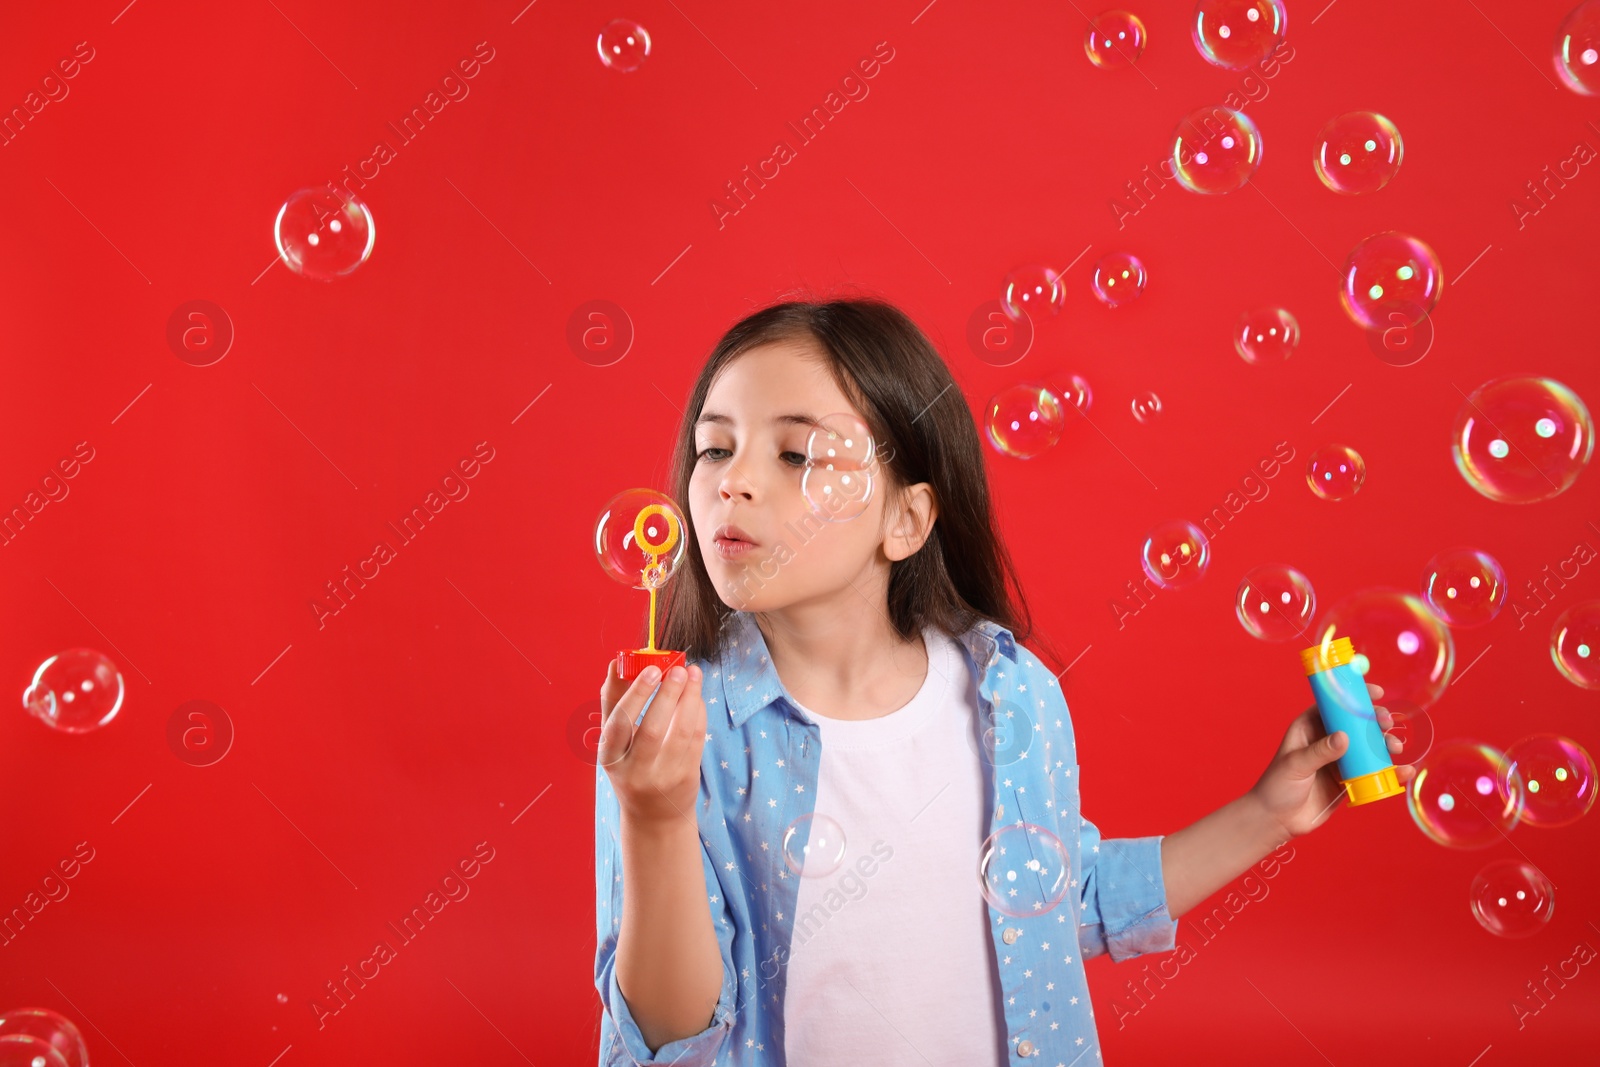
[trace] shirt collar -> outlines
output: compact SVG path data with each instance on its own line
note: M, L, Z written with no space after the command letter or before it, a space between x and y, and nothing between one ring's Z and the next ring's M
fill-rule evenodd
M763 636L752 613L735 610L724 619L724 636L717 664L731 726L739 729L753 715L780 697L792 708L796 703L777 675ZM997 652L1014 662L1017 658L1014 637L1007 628L987 619L980 619L958 639L969 653L982 676Z

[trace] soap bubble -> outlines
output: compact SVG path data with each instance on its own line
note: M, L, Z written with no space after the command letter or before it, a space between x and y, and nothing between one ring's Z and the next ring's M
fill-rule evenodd
M1555 40L1554 65L1563 82L1574 92L1584 95L1600 95L1600 2L1589 0L1573 9L1562 24Z
M104 726L114 718L121 708L125 692L123 680L117 668L107 656L93 649L80 647L65 650L44 661L37 669L22 698L25 709L48 725L63 732L82 733Z
M347 192L337 196L325 187L297 191L281 206L274 224L274 239L281 259L294 273L319 281L330 281L348 275L365 262L370 255L375 238L375 227L371 213L365 204Z
M1551 654L1556 667L1573 684L1585 689L1600 689L1600 600L1592 600L1571 606L1558 617L1552 631Z
M1367 329L1387 329L1395 325L1392 313L1400 313L1405 325L1418 325L1423 315L1432 311L1439 299L1444 282L1442 265L1431 247L1414 237L1394 230L1364 238L1352 251L1344 266L1341 302L1348 315L1359 325Z
M1314 616L1315 608L1315 593L1307 577L1293 567L1283 564L1267 564L1255 567L1246 573L1237 591L1235 602L1236 615L1247 633L1261 640L1277 642L1304 636Z
M1261 164L1262 147L1259 132L1253 122L1242 112L1222 106L1197 109L1182 121L1174 133L1172 154L1174 174L1180 185L1192 192L1204 194L1223 194L1242 188Z
M1470 905L1473 916L1488 933L1504 938L1524 938L1542 931L1553 918L1555 887L1537 867L1521 860L1506 858L1488 863L1474 878L1470 894Z
M1093 65L1103 68L1131 65L1141 57L1146 43L1146 33L1144 25L1138 17L1126 11L1115 10L1101 14L1092 20L1085 42L1085 52Z
M596 523L595 548L597 558L603 570L616 581L633 588L658 590L672 578L685 553L687 524L682 511L670 497L651 489L637 488L618 493L606 506Z
M643 26L631 20L621 18L610 21L598 34L596 45L599 58L607 68L629 73L638 69L651 52L651 36Z
M1416 764L1422 760L1431 749L1435 734L1434 724L1427 711L1408 701L1390 698L1386 693L1379 705L1391 715L1393 725L1385 732L1396 737L1402 744L1401 752L1391 754L1391 761L1397 766Z
M846 851L846 840L844 832L837 821L825 814L814 813L798 817L786 828L782 845L785 862L791 872L802 877L824 877L836 871L843 862Z
M1101 302L1111 307L1122 306L1138 298L1144 291L1148 279L1144 264L1136 257L1126 252L1112 252L1101 258L1095 267L1092 280L1092 288L1095 295Z
M873 493L877 455L876 445L867 425L861 418L849 413L837 413L823 417L808 436L806 450L807 459L801 479L802 493L814 513L828 521L841 522L856 518L865 512Z
M1549 378L1506 376L1482 384L1466 399L1456 415L1451 444L1455 467L1474 490L1496 502L1523 504L1550 499L1571 487L1588 463L1594 448L1594 426L1585 403L1566 385Z
M89 1067L89 1054L80 1030L72 1021L50 1009L35 1007L23 1007L0 1013L0 1045L5 1046L5 1051L0 1052L0 1064L27 1064L31 1067ZM23 1055L25 1051L42 1057L42 1061Z
M1408 808L1419 829L1436 843L1452 848L1481 849L1499 842L1519 822L1523 791L1522 778L1503 752L1484 744L1457 739L1438 746L1416 766L1416 775L1407 787Z
M1149 423L1154 421L1161 413L1163 409L1162 401L1155 393L1147 391L1135 396L1131 402L1130 408L1135 419L1141 423Z
M1195 46L1203 58L1214 65L1235 70L1247 68L1269 56L1284 39L1287 14L1282 0L1200 0L1195 9L1192 29Z
M1060 398L1048 388L1035 384L1020 384L1003 390L990 401L986 422L988 437L995 449L1003 455L1021 459L1030 459L1042 454L1057 443L1065 427L1066 412Z
M1480 550L1462 547L1445 550L1434 557L1424 569L1423 594L1429 606L1448 624L1459 627L1479 626L1491 621L1500 611L1507 597L1508 589L1504 570L1495 558Z
M1403 158L1403 143L1398 129L1383 115L1368 111L1351 111L1333 118L1322 129L1314 162L1315 173L1325 186L1336 193L1353 195L1375 192L1383 188L1397 173Z
M1353 448L1340 444L1328 444L1314 451L1307 463L1307 482L1312 491L1320 498L1332 501L1343 501L1355 496L1364 483L1366 472L1364 460Z
M1021 319L1026 315L1037 321L1058 313L1064 304L1065 292L1061 275L1050 268L1036 264L1019 267L1007 274L1004 280L1000 300L1001 308L1013 319Z
M1209 542L1200 527L1187 520L1169 520L1153 528L1144 541L1141 552L1141 563L1145 572L1159 587L1176 589L1191 586L1202 579L1210 564Z
M984 899L998 911L1010 917L1022 918L1046 914L1066 898L1072 881L1070 860L1065 846L1055 834L1040 826L1023 823L1005 826L987 838L980 851L979 879Z
M1092 404L1092 390L1086 379L1079 375L1070 373L1063 373L1050 376L1046 387L1060 399L1064 408L1075 408L1086 415Z
M1318 629L1319 643L1329 645L1339 637L1349 638L1355 652L1366 657L1369 665L1364 682L1379 685L1385 693L1381 700L1407 701L1426 708L1437 701L1453 675L1456 651L1450 630L1415 596L1395 589L1377 588L1358 591L1331 607ZM1366 698L1352 694L1347 706L1369 717Z
M1570 825L1586 815L1594 805L1596 793L1596 766L1588 751L1571 738L1552 733L1540 733L1521 739L1505 750L1508 760L1516 766L1525 784L1521 820L1528 825L1543 828L1552 828Z
M1234 348L1246 362L1254 364L1282 362L1292 354L1300 340L1300 330L1297 320L1289 311L1281 308L1266 308L1246 312L1237 323L1234 332Z

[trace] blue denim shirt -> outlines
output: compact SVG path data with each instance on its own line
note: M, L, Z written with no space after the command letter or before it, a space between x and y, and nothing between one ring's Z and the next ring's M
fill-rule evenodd
M799 885L783 859L784 832L799 817L812 813L822 754L819 729L799 712L772 665L762 633L749 613L735 612L726 619L719 653L700 664L708 719L696 816L708 902L723 959L723 984L713 1017L702 1032L649 1051L616 982L615 959L623 896L618 802L603 768L596 767L596 984L603 1006L599 1061L602 1066L641 1065L780 1067L784 1062L784 994ZM1050 910L1019 919L987 905L1011 1062L1066 1067L1098 1061L1100 1052L1083 960L1107 952L1114 961L1175 948L1176 923L1169 916L1160 860L1160 836L1105 840L1079 812L1079 772L1071 719L1055 676L1002 626L982 620L958 638L975 676L985 729L982 756L989 833L1026 822L1058 836L1073 867L1067 897ZM951 982L969 982L971 997L996 995L986 975L951 976Z

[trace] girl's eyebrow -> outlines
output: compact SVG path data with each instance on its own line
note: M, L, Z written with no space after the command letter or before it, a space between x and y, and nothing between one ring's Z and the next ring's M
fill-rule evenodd
M775 416L771 421L775 423L814 426L820 425L817 417L807 414L790 413ZM725 414L714 412L705 412L696 421L696 427L702 424L711 423L727 425L733 425L734 421L731 417Z

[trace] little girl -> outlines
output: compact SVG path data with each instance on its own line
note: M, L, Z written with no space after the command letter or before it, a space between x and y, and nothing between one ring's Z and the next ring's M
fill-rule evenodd
M1286 841L1322 824L1344 793L1330 764L1345 751L1345 734L1325 736L1314 708L1293 719L1273 760L1247 794L1171 835L1107 840L1079 813L1074 729L1055 674L1018 641L1031 637L1026 605L993 521L979 436L962 395L930 341L904 313L876 300L772 305L734 325L712 352L693 389L676 446L671 496L688 507L684 564L664 595L662 648L686 650L689 667L647 671L628 686L608 669L596 781L596 984L603 1006L600 1064L965 1067L1096 1062L1100 1055L1083 958L1106 952L1116 961L1175 948L1176 919ZM864 512L846 522L823 521L801 492L808 434L836 412L861 418L882 450Z

